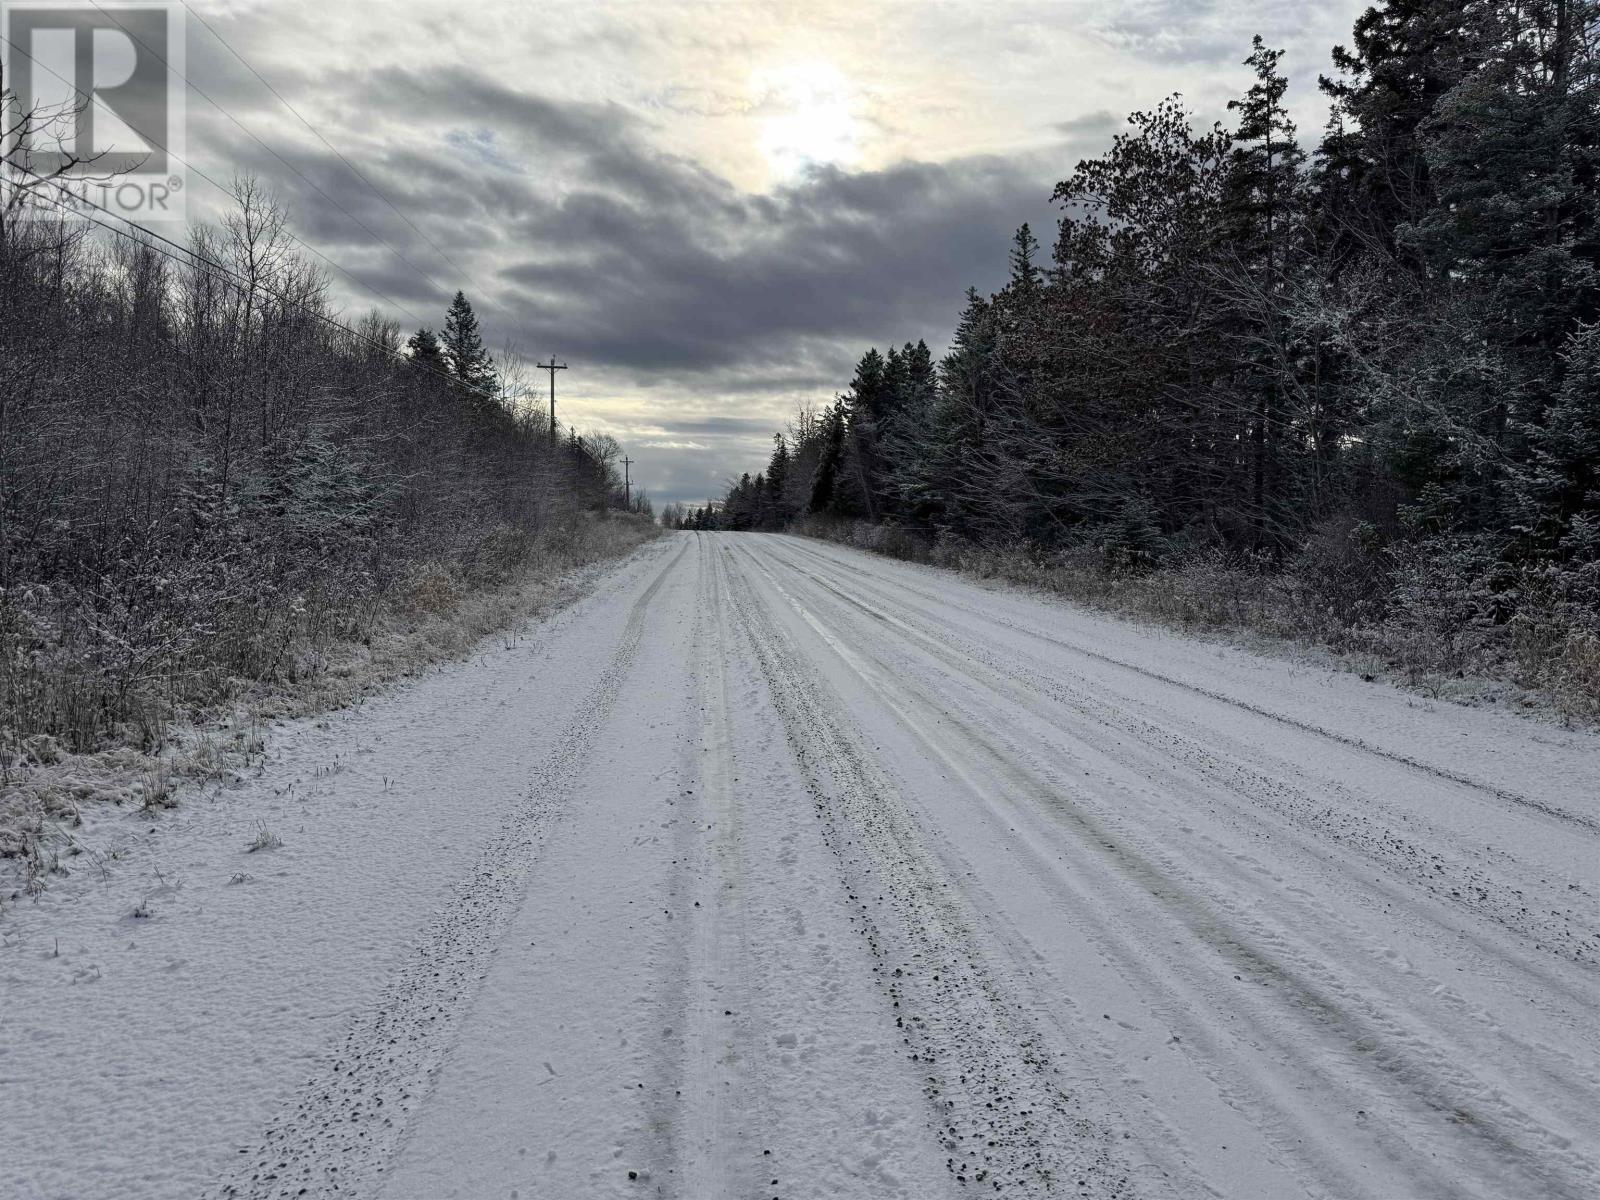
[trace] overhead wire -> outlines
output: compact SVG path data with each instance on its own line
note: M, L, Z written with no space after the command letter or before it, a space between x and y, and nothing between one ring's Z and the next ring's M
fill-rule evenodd
M285 227L284 234L306 251L340 273L358 287L368 291L390 306L405 313L420 325L424 324L423 320L410 308L359 277L326 254ZM190 171L230 199L238 200L234 190L222 184L183 156L150 136L144 134L144 140L157 149L173 157ZM106 107L105 102L96 95L77 89L75 84L8 38L0 36L0 41L76 91L83 98Z
M186 0L180 0L184 8L311 133L350 170L352 174L388 206L444 260L470 281L470 273L453 258L380 189L376 184L310 121L240 52L197 10Z
M180 76L181 81L225 117L236 127L337 210L392 253L401 262L444 295L449 295L450 290L412 261L379 233L350 211L318 184L286 159L197 84L186 76ZM97 0L90 0L91 5L105 16L133 41L145 49L173 75L179 74L161 53L120 22L112 13L101 6Z
M433 375L455 386L463 386L462 381L454 375L407 357L388 343L362 333L307 302L274 290L262 282L250 280L227 265L86 197L75 194L64 184L18 164L11 164L13 168L32 176L41 183L55 188L67 197L67 201L43 198L59 210L122 237L133 239L129 232L81 211L78 206L85 205L126 224L149 241L141 243L154 252L187 266L199 265L228 279L243 290L259 292L285 306L299 309L308 316L360 344L376 349L406 365Z

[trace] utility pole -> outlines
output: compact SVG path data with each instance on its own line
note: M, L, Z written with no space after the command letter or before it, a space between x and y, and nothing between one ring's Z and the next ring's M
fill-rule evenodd
M625 456L623 460L625 472L625 511L631 511L631 477L629 469L634 460Z
M549 363L536 363L536 368L548 371L550 376L550 432L552 449L556 448L558 444L555 408L555 372L562 369L567 369L567 364L563 363L557 364L553 354Z

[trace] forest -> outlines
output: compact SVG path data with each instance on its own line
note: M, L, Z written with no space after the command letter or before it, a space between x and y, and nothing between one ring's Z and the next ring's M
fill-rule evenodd
M348 326L330 304L328 276L290 233L284 208L253 179L235 183L237 206L217 227L194 226L185 245L54 211L46 188L9 187L0 220L0 720L5 772L112 745L157 749L169 724L268 682L293 683L318 674L339 646L362 652L387 617L445 613L463 599L626 549L643 538L644 521L617 520L625 504L614 441L552 428L541 404L529 402L530 369L513 355L489 352L471 303L458 291L440 328L409 335L375 314Z
M1248 53L1249 87L1228 105L1228 120L1203 129L1178 95L1136 113L1103 156L1081 162L1054 190L1060 221L1048 250L1023 225L1011 245L1009 281L992 296L968 290L945 354L936 358L924 342L868 350L834 402L797 413L759 474L741 476L720 503L663 514L680 527L808 531L896 554L1044 583L1092 600L1193 624L1245 625L1362 654L1421 679L1478 673L1549 691L1571 712L1600 707L1600 327L1597 323L1597 5L1583 0L1391 0L1366 11L1320 81L1330 112L1321 136L1307 139L1289 118L1282 54L1257 37Z

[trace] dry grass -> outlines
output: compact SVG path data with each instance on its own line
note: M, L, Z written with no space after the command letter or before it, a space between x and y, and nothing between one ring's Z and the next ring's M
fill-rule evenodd
M245 853L256 853L281 848L283 844L281 837L271 830L269 826L263 821L257 821L256 826L256 832L252 840L245 848Z

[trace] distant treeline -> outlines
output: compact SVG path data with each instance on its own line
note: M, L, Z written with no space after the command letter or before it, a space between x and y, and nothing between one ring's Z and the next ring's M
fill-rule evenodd
M936 362L923 343L864 354L849 387L829 408L799 413L760 474L741 478L718 507L679 515L691 527L783 529L800 520L921 555L939 546L1007 548L1034 563L1125 576L1222 568L1259 574L1319 636L1401 626L1430 646L1405 652L1434 667L1457 667L1476 654L1534 663L1560 657L1600 675L1600 331L1597 321L1597 4L1583 0L1394 0L1367 11L1320 86L1332 100L1329 124L1309 154L1285 110L1280 53L1254 40L1249 90L1230 104L1231 126L1198 130L1177 96L1137 114L1103 157L1082 162L1054 191L1063 214L1047 259L1025 225L1014 238L1009 283L989 298L969 290L948 354Z
M365 638L376 614L427 575L434 595L507 581L582 537L598 512L624 504L610 439L554 438L540 406L519 404L521 366L486 352L470 302L458 293L440 335L421 329L405 343L395 325L371 315L350 332L335 321L321 272L295 253L282 210L252 182L238 186L238 207L220 227L193 230L187 253L135 236L109 239L87 222L51 220L47 192L8 187L0 207L0 748L7 764L118 739L153 745L167 717L263 680L312 670L311 652L333 640Z

